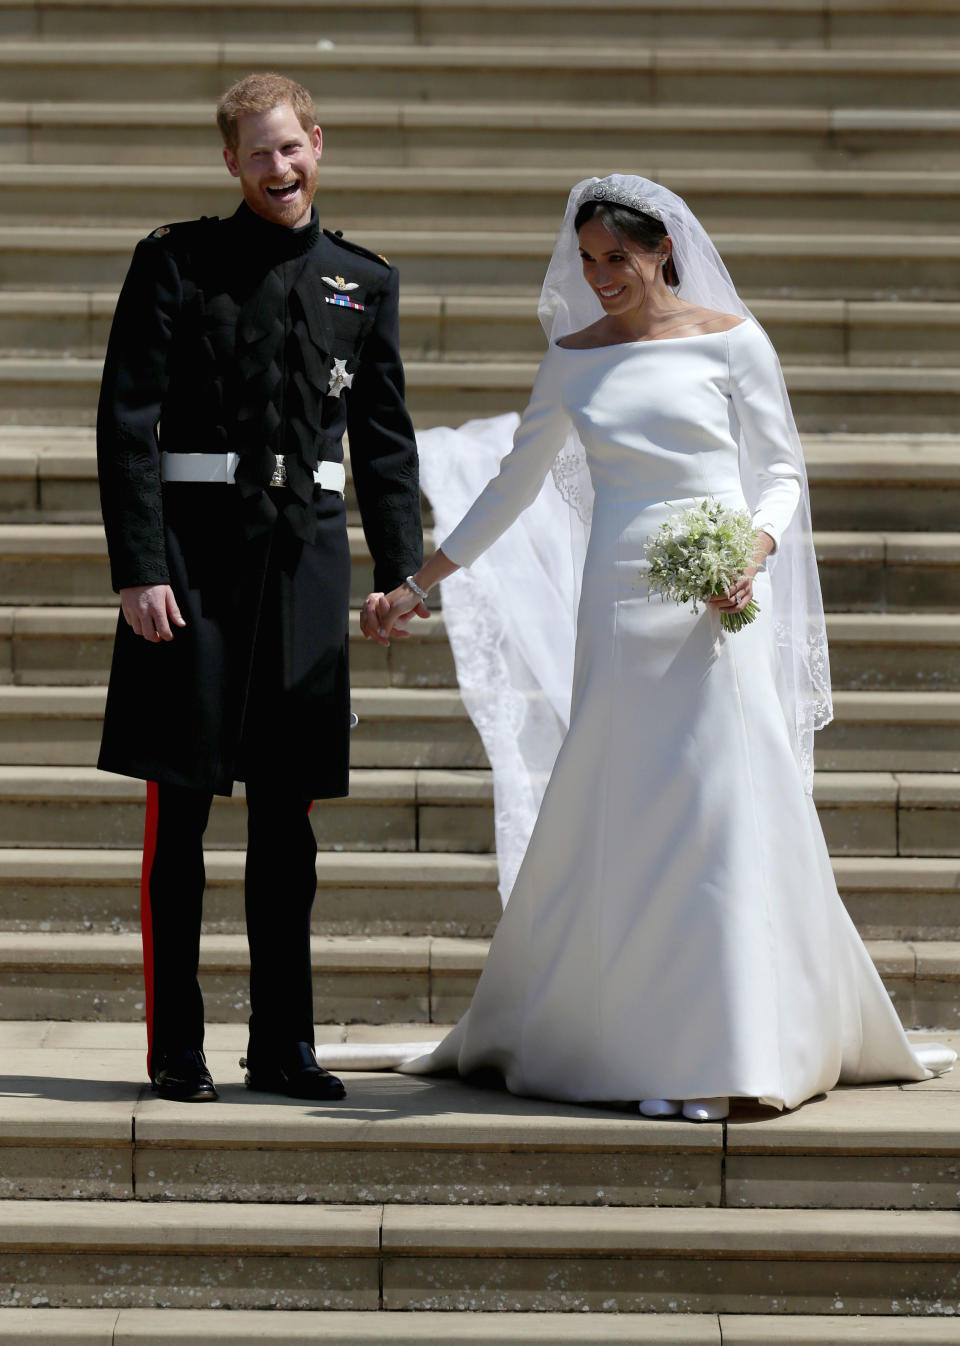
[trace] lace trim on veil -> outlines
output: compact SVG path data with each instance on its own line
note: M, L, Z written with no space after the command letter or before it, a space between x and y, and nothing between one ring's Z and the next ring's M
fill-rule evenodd
M495 830L501 899L506 902L523 859L550 774L568 724L575 638L575 605L578 594L571 549L566 540L571 512L549 482L526 514L468 568L461 569L442 583L444 617L464 704L482 740L493 773ZM448 535L496 470L520 419L513 414L466 424L458 430L439 428L418 434L422 485L433 507L438 540Z

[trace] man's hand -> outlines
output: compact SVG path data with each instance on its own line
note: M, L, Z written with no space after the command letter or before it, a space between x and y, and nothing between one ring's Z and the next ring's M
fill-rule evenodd
M156 584L122 588L120 594L123 616L135 634L142 636L152 643L173 640L173 634L170 623L183 628L187 625L181 615L170 584Z
M390 644L390 634L401 639L410 634L407 628L408 620L415 614L423 618L430 617L429 609L407 586L402 584L388 595L381 593L371 593L364 603L360 618L361 631L365 637L385 646Z

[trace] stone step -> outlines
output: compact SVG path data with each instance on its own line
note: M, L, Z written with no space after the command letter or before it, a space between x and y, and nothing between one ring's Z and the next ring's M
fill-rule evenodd
M799 428L811 432L858 431L949 432L956 426L960 405L960 371L952 368L797 366L785 365L784 373ZM406 360L407 405L419 427L456 424L472 418L524 410L537 368L537 362L524 362ZM94 424L101 373L100 359L21 357L0 358L0 389L3 421L8 424Z
M710 234L746 230L793 233L806 227L818 235L849 233L862 226L899 240L907 228L914 234L937 235L955 223L960 201L960 173L955 171L678 168L669 164L648 163L648 176L683 195ZM350 166L326 168L321 179L324 195L336 201L337 222L349 236L381 228L422 230L441 218L445 229L501 228L508 219L511 230L538 232L553 227L571 186L571 168ZM230 214L237 204L237 185L222 166L131 164L88 165L68 163L0 164L0 208L9 224L130 225L148 232L152 221Z
M914 300L960 301L960 233L924 237L922 250L904 250L901 237L863 228L848 234L817 231L778 233L755 229L717 234L714 239L741 292L756 297L822 298L861 301L896 300L904 293ZM355 241L389 257L399 270L405 294L413 290L475 293L480 287L490 295L508 296L538 291L555 241L555 224L549 231L449 229L402 230L382 227L356 234ZM0 287L30 290L41 288L117 289L123 280L135 245L158 221L154 219L137 228L101 225L76 228L55 225L0 224ZM159 222L170 218L165 210Z
M960 690L960 614L830 613L827 618L832 684L837 690ZM0 683L23 685L94 685L106 682L117 621L117 607L49 607L0 608ZM413 639L395 641L386 649L364 639L359 628L359 609L350 618L351 681L353 686L420 688L456 686L456 671L441 611L417 623Z
M865 1346L896 1346L951 1346L960 1340L960 1322L948 1317L906 1320L896 1316L885 1318L865 1316L843 1318L829 1315L768 1317L763 1315L723 1315L719 1316L724 1346L766 1346L769 1342L782 1346L852 1346L853 1342Z
M834 695L834 720L817 735L816 759L818 768L824 771L846 772L895 770L899 773L954 771L960 758L960 694L949 692L836 691Z
M80 685L105 683L108 674L117 620L117 606L88 608L0 608L0 681L24 685ZM387 649L362 637L357 608L350 615L350 679L353 687L456 687L455 668L441 613L433 613L428 620L417 619L416 638L393 641ZM952 648L947 639L926 653L930 662Z
M766 328L785 365L951 367L960 355L960 305L947 302L808 300L762 298L752 300L753 311ZM477 294L423 293L412 291L401 295L401 345L407 360L479 361L535 360L544 352L544 336L535 316L537 295L502 296ZM0 294L0 352L13 356L101 358L105 346L116 300L116 291L6 291Z
M814 515L820 528L846 530L856 526L882 530L950 531L960 514L960 441L953 435L893 434L808 434L803 439ZM0 426L0 522L100 522L93 429L75 426ZM348 452L346 456L348 522L360 523ZM422 501L425 524L431 520L428 502Z
M326 801L314 811L314 828L321 851L337 852L340 860L332 860L331 882L369 882L376 862L360 858L364 852L488 855L494 850L492 778L488 770L354 768L349 799ZM950 856L959 853L955 810L960 804L958 776L948 772L817 771L813 793L829 848L836 857ZM144 782L96 770L92 765L28 765L18 762L0 767L0 847L85 848L139 848L142 843ZM232 851L245 845L243 793L240 785L233 799L217 799L206 838L209 849ZM342 866L359 865L357 878L349 880Z
M482 770L353 769L348 798L318 802L312 818L320 851L334 852L330 881L345 879L345 867L359 863L358 882L377 870L370 858L361 862L359 852L487 854L493 850L493 792L490 771ZM121 848L142 846L145 782L83 766L30 767L0 765L0 845L80 848ZM233 797L216 799L205 841L211 850L237 851L246 845L246 812L242 785ZM451 712L450 694L434 705L438 729ZM416 868L405 869L405 883L415 882ZM427 871L421 867L420 880L425 883ZM440 864L441 875L447 876L447 865ZM409 708L400 705L399 717Z
M467 1010L486 956L488 941L418 936L391 937L313 936L315 1015L317 1023L453 1022ZM124 1020L143 1015L142 948L139 933L0 931L0 1019ZM905 1027L952 1031L960 1028L960 944L955 941L870 941L866 944ZM207 1022L245 1022L249 1014L247 941L242 934L207 934L202 942L200 972Z
M626 104L610 107L589 103L370 102L346 99L318 104L318 118L324 132L324 167L379 165L418 167L442 165L564 167L572 180L593 173L599 135L610 162L628 162L635 156L639 137L649 160L676 168L745 168L950 170L960 166L960 115L953 108L769 106L761 107ZM217 166L219 145L212 102L0 102L0 162L24 164L173 164ZM110 13L117 19L153 19L148 7L113 6ZM274 17L270 7L243 9L235 5L228 11L233 22L248 15ZM71 5L70 12L84 17L92 7ZM200 14L198 5L190 5L191 25ZM618 19L630 17L633 9L619 9Z
M956 43L900 44L887 50L856 45L832 50L712 43L697 36L694 46L673 39L661 45L579 43L568 47L500 40L488 31L483 45L415 45L378 41L326 45L322 35L316 45L256 41L116 41L8 39L0 50L4 100L29 102L55 78L58 97L65 101L99 101L107 88L114 101L214 100L226 86L256 68L280 69L331 101L355 98L359 89L374 90L383 102L418 100L449 103L473 94L478 103L519 102L549 104L569 99L573 90L576 102L609 105L707 105L869 108L952 109L960 56ZM873 12L896 12L884 5Z
M837 884L845 905L858 928L865 937L876 940L925 941L948 941L955 936L957 925L957 903L960 898L960 868L954 858L895 858L845 855L833 857L832 863Z
M814 514L818 528L843 530L854 520L858 528L888 530L950 530L952 512L960 503L960 442L936 435L854 435L839 433L803 437Z
M833 722L817 735L817 768L829 772L948 772L956 768L960 724L960 693L943 691L915 692L856 692L836 692ZM351 758L357 768L473 768L487 766L484 750L456 689L436 688L422 689L361 687L353 690L353 706L360 722L353 732ZM85 766L95 762L106 692L99 686L50 687L0 686L0 765Z
M360 722L351 735L351 760L357 768L473 768L487 766L483 748L455 689L427 690L356 688L351 700ZM0 687L0 765L92 765L96 759L105 693L102 687L41 688L33 687Z
M830 613L827 619L832 684L836 690L928 690L960 688L960 615L945 613L935 615L888 613Z
M829 849L837 857L876 859L881 857L928 858L956 856L960 843L954 812L958 777L947 772L875 771L861 769L848 771L821 770L815 774L814 797ZM823 750L816 748L818 759Z
M451 1023L465 1011L487 949L484 941L419 937L314 936L312 956L316 1023ZM0 1018L108 1021L141 1018L145 1011L140 934L110 933L0 932ZM204 937L200 966L207 1023L246 1022L249 1015L249 968L246 935L211 934ZM905 999L913 999L913 982L907 945L894 945Z
M946 1211L605 1209L588 1207L404 1206L230 1204L165 1202L18 1202L0 1206L0 1263L9 1266L25 1299L55 1307L175 1308L320 1309L333 1302L341 1309L508 1311L711 1312L898 1313L906 1303L918 1317L938 1312L956 1297L958 1272L954 1214Z
M371 790L385 789L390 796L400 790L412 805L415 795L414 778L409 775L410 768L473 768L486 766L485 754L456 689L434 689L415 692L409 689L355 688L351 700L360 721L351 735L351 757L354 767L393 768L388 777L378 776ZM0 687L0 763L10 766L92 766L95 762L105 697L103 686L58 687Z
M33 602L77 605L82 607L117 602L111 588L105 541L100 524L64 524L58 525L12 524L0 526L0 590L8 602ZM351 597L359 605L373 587L373 568L361 529L353 526L348 531L353 568Z
M41 1341L47 1346L196 1346L200 1341L233 1346L297 1346L332 1343L338 1346L378 1346L386 1339L404 1346L546 1346L568 1342L599 1343L608 1346L766 1346L905 1346L956 1346L960 1341L960 1322L947 1317L925 1319L875 1316L687 1314L630 1314L597 1316L556 1313L390 1312L274 1312L207 1310L59 1310L54 1320L46 1309L0 1309L0 1344L18 1346Z
M923 614L960 611L960 533L857 532L824 532L815 535L825 607L834 612L911 612ZM102 530L98 524L0 524L0 590L7 606L91 607L114 603ZM362 603L373 584L372 566L360 528L349 528L353 564L351 594L354 605Z
M445 851L321 851L317 861L318 897L313 909L313 932L326 936L424 936L448 938L490 937L501 914L495 855L448 851L456 837L444 837ZM143 803L127 807L141 825L141 837L130 836L132 849L50 847L50 837L40 840L35 850L19 842L16 850L0 849L0 928L16 931L131 932L139 930L139 913ZM926 937L921 921L929 910L934 938L944 937L954 919L950 873L937 871L930 877L931 891L923 888L923 875L917 876L917 892L898 902L895 874L877 876L878 893L861 892L863 910L870 912L872 896L882 906L884 938L895 928L898 937ZM243 931L243 850L221 850L207 849L203 928L211 934L235 934ZM321 809L314 809L315 825L322 826ZM919 917L910 925L914 906Z
M314 936L312 956L316 1023L332 1024L451 1023L465 1011L486 953L486 942L424 937L352 937ZM0 1018L103 1022L141 1018L145 1012L140 934L108 933L0 932ZM201 974L207 1023L245 1023L249 1014L249 961L245 934L209 934L202 940ZM901 999L913 1001L912 955L907 945L892 944L902 987Z
M73 1023L0 1022L0 1067L8 1087L0 1104L5 1160L0 1178L1 1201L115 1202L116 1212L159 1201L317 1205L456 1206L542 1207L734 1209L758 1208L952 1210L955 1204L960 1087L950 1074L925 1084L837 1090L793 1113L778 1114L745 1101L736 1102L727 1126L641 1118L628 1103L593 1107L525 1099L452 1079L352 1071L347 1077L348 1103L323 1106L245 1092L238 1062L247 1042L244 1024L210 1025L205 1051L222 1099L203 1109L157 1100L143 1084L145 1032L141 1023ZM323 1060L329 1043L423 1042L436 1026L398 1025L319 1026L317 1048Z
M457 1313L361 1311L151 1310L59 1309L0 1309L0 1342L5 1346L22 1346L42 1342L44 1346L198 1346L198 1342L236 1346L380 1346L385 1339L402 1346L551 1346L572 1342L614 1346L721 1346L720 1321L717 1315L605 1315L601 1317L558 1313ZM947 1320L919 1321L924 1333L915 1340L929 1346L955 1346L960 1334L952 1334ZM865 1339L851 1334L860 1319L841 1320L819 1346L835 1346ZM878 1319L878 1335L870 1339L881 1346L894 1342L889 1319ZM764 1340L791 1343L802 1339L780 1335L778 1319ZM727 1339L738 1346L759 1338L738 1336Z
M501 914L494 854L446 851L321 851L317 861L318 897L313 910L313 929L317 935L372 936L490 937ZM56 801L34 801L23 834L0 850L0 929L18 932L135 932L139 927L143 799L124 805L130 820L130 837L105 841L102 849L70 847L63 838ZM905 941L951 940L956 932L960 885L960 867L955 857L859 855L851 845L832 857L834 873L846 906L864 938ZM212 934L231 934L243 931L243 851L209 847L207 851L204 929ZM837 805L829 806L819 785L821 816L828 830L839 828ZM32 847L28 831L40 809L52 817ZM905 803L903 820L916 825L918 819ZM325 825L319 807L313 814L318 829ZM845 811L854 826L856 813L852 805ZM873 824L879 829L883 820L880 806ZM5 798L0 815L13 811ZM448 849L456 838L444 835Z
M825 607L832 612L955 612L959 606L957 565L960 560L960 549L951 533L867 532L837 532L815 533L816 550Z
M863 10L849 0L706 4L699 0L642 0L628 5L600 1L586 8L580 0L551 0L544 4L507 0L480 6L460 0L434 4L403 0L381 0L344 7L331 0L309 5L299 0L281 10L290 31L319 32L330 46L364 42L374 30L379 41L414 46L436 44L487 44L491 39L533 42L547 49L601 42L640 48L685 42L820 48L958 44L960 40L960 18L954 1L912 0L871 6L869 27L862 22ZM184 5L168 0L136 4L72 3L68 0L6 0L0 11L0 33L7 36L55 39L182 38L186 27L195 39L272 39L277 33L277 6L207 0L190 3L188 25L184 21Z

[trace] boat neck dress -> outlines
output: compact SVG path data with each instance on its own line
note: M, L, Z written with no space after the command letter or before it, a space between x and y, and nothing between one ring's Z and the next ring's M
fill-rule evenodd
M468 1012L434 1051L399 1067L411 1073L495 1068L513 1093L573 1101L743 1097L789 1108L842 1082L922 1079L953 1064L954 1054L940 1045L914 1049L838 894L817 814L804 786L778 693L769 574L755 578L758 620L736 635L722 635L717 611L650 598L644 578L644 544L671 513L709 496L733 508L746 508L739 467L740 435L760 488L753 521L778 541L796 507L802 485L785 449L789 442L775 353L749 319L727 331L585 349L550 346L514 442L499 471L441 548L451 560L467 567L533 502L572 424L585 447L595 498L579 608L570 721L527 850Z

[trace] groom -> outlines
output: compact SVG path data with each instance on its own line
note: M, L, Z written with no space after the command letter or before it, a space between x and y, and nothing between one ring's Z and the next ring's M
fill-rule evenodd
M195 1102L218 1097L203 1054L204 1012L197 976L204 874L202 839L214 794L231 795L234 781L245 782L248 832L245 883L251 1009L246 1084L310 1100L343 1098L343 1084L319 1065L314 1050L309 918L316 887L316 845L308 815L313 800L348 794L350 708L347 658L350 572L342 437L349 430L353 478L378 590L393 590L422 560L417 459L398 348L398 274L382 258L320 227L314 205L322 141L311 96L300 85L274 74L243 79L222 95L217 112L225 162L244 198L233 215L162 226L137 246L117 307L104 367L97 431L102 507L114 585L122 601L98 766L148 781L142 900L149 1076L160 1097Z

